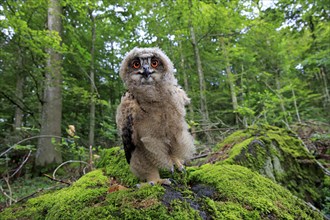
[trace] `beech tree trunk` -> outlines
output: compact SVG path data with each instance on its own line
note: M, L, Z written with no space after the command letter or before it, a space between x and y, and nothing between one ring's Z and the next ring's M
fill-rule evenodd
M92 24L92 33L91 52L91 56L90 75L90 84L91 94L90 113L90 118L89 137L89 146L93 146L94 145L95 127L95 74L94 69L95 49L96 29L95 17L93 15L91 10L90 13L90 17Z
M182 50L181 43L180 46L180 53L181 63L180 61L183 76L184 84L184 88L186 93L188 93L189 89L189 86L187 72L185 70L185 61L184 56ZM188 106L189 116L190 120L194 121L194 113L192 105L193 104L189 104ZM194 125L192 123L191 125L190 124L191 128L192 135L195 139L196 137L195 130L196 132L196 130Z
M293 100L295 109L298 122L301 123L301 121L298 107L297 102L296 95L295 97L295 92L294 88L291 88L292 92Z
M19 48L18 51L18 66L16 84L16 89L15 93L17 101L17 105L19 105L15 107L15 115L14 126L14 130L21 127L22 126L23 116L23 112L21 108L23 107L23 102L22 104L23 96L23 91L24 87L25 79L23 72L23 58L21 48Z
M284 102L283 97L280 90L281 90L280 77L280 73L278 69L275 74L275 78L276 88L277 91L275 92L277 93L280 100L280 104L284 117L284 122L289 129L289 124L287 118L287 113Z
M44 90L41 114L41 124L40 135L48 135L61 136L62 101L61 90L61 55L50 47L47 51L49 56L47 59L44 83ZM38 142L38 147L35 162L37 166L45 166L49 164L62 162L61 152L55 146L60 143L60 139L53 137L55 138L40 138ZM50 0L48 8L48 27L49 31L54 32L61 33L61 8L59 0Z
M230 63L228 54L227 50L223 37L220 38L220 39L222 51L224 56L226 68L226 71L228 82L230 89L231 99L232 101L233 111L235 115L235 122L238 126L239 120L239 116L237 111L238 107L237 97L235 87L235 81L233 73L231 71L230 67Z
M191 38L191 40L194 52L195 60L197 67L197 71L199 79L200 100L200 105L203 122L203 123L207 123L209 121L209 117L207 107L207 105L205 93L206 89L205 88L205 84L204 75L202 67L199 49L197 43L198 45L196 38L195 31L194 27L192 23L192 0L189 0L190 10L190 22L189 26Z

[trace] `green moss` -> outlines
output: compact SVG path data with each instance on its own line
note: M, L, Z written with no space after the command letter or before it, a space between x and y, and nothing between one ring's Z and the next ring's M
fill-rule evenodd
M167 219L180 220L190 220L194 219L195 220L202 219L198 211L193 209L188 202L179 200L176 200L171 203L171 210L172 208L171 215L167 217L169 218Z
M145 186L140 189L131 189L119 191L114 192L106 195L105 200L97 205L97 208L93 207L87 207L78 214L77 219L105 219L111 217L111 219L151 219L157 217L157 213L161 213L166 214L166 208L162 206L161 202L159 200L165 190L160 186Z
M100 196L104 195L107 192L108 178L103 175L101 170L96 170L85 175L70 187L54 192L45 194L27 201L24 207L14 206L8 209L3 212L3 219L22 219L20 218L29 219L71 219L79 213L84 208L98 202Z
M170 219L198 219L198 212L192 209L188 203L177 200L173 201L168 209L161 201L165 191L163 187L158 185L154 186L145 185L140 189L132 189L114 192L107 195L104 200L95 207L87 207L75 216L75 219L130 219L135 220L142 219L140 220L149 219L161 219L165 220Z
M140 182L139 181L130 171L129 165L126 161L124 151L119 147L116 147L112 148L103 150L100 154L101 158L96 165L99 168L104 168L106 175L113 177L115 177L117 181L118 182L123 185L129 186L133 186Z
M325 195L322 206L322 212L328 216L330 216L330 176L325 176L324 181L323 180L324 187L322 191L323 194Z
M235 157L239 156L244 149L245 151L247 147L254 138L252 137L253 138L248 138L239 143L236 143L234 146L236 147L232 147L229 154L229 158L226 161L226 162L231 163L235 160ZM246 138L246 134L244 137Z
M295 197L287 190L268 179L244 167L236 165L227 165L219 164L213 165L207 164L197 169L189 169L191 173L189 178L192 183L196 182L205 183L214 186L217 190L219 194L219 198L217 200L227 204L227 208L221 209L219 207L219 203L213 203L207 200L206 204L208 204L211 209L216 211L216 216L225 216L230 209L237 210L232 213L233 217L242 216L244 215L253 217L259 213L260 217L265 216L273 216L277 218L293 219L297 216L300 216L305 219L323 219L318 213L312 211L300 200Z
M257 219L261 219L259 214L258 211L254 210L248 210L249 207L244 207L240 204L236 202L232 202L228 201L229 202L216 201L206 198L205 201L208 208L209 213L212 215L213 219L226 219L230 220L245 219L249 219L253 220Z
M241 130L237 131L233 134L229 136L222 142L216 145L215 150L222 150L225 146L229 145L233 145L245 139L249 136L244 130Z
M236 164L244 166L260 173L261 174L286 187L296 195L319 207L321 206L320 203L323 198L321 183L323 179L324 174L317 164L315 159L306 149L303 144L294 133L285 129L267 125L251 126L245 130L235 132L217 146L232 146L226 148L222 147L221 149L226 151L227 157L218 163L227 164Z
M244 144L237 142L233 146L241 150L232 152L226 163L208 164L201 167L187 168L187 173L173 175L176 180L171 187L143 185L140 189L133 187L138 181L131 173L125 159L124 152L119 148L114 148L103 151L96 167L103 168L91 172L82 177L70 187L47 193L29 200L23 204L13 206L4 210L1 214L0 219L125 219L188 219L203 219L207 218L218 219L293 219L298 216L302 219L323 219L320 215L309 208L299 199L295 197L287 190L268 179L242 166L229 164L230 158L232 163L241 162L240 157L247 156L249 163L255 163L263 158L268 156L273 150L278 158L284 158L285 152L277 151L278 147L274 145L274 150L251 144L256 138L242 133L241 133L240 139ZM109 178L114 178L120 183L129 187L129 189L108 193ZM273 143L270 139L261 136L257 139L266 144ZM299 187L299 181L290 181L294 187ZM262 165L253 165L255 169ZM196 187L200 184L207 187ZM205 194L198 194L204 190ZM300 170L296 166L294 170ZM301 173L303 177L307 173ZM247 154L242 154L243 150Z

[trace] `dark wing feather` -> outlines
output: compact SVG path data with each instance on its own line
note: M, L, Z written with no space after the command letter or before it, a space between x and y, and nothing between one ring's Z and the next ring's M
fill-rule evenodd
M132 133L133 135L133 119L132 115L129 115L126 120L125 123L124 127L122 129L122 137L124 148L126 159L129 164L132 154L136 147L134 143L133 142Z

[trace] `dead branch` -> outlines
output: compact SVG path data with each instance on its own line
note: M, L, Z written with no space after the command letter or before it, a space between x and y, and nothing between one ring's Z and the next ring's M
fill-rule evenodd
M208 153L204 154L198 155L190 159L191 160L199 159L202 158L206 157L210 155L213 155L215 153Z
M12 203L12 201L17 202L13 197L12 199L12 196L7 194L3 188L1 187L3 186L0 186L0 190L3 195L9 199L9 207ZM9 194L11 194L11 189L10 192Z
M51 187L38 189L35 193L34 191L33 193L21 198L16 201L16 203L18 203L35 195L36 194L41 192L45 190L50 190L57 187L58 186L53 186Z
M61 136L51 135L37 135L39 136L35 136L24 139L20 141L13 145L5 151L4 152L0 154L0 158L1 157L6 154L12 149L23 142L25 142L25 141L37 138L62 138Z
M58 169L64 165L68 163L83 163L89 166L89 164L87 162L83 161L74 160L70 160L65 162L64 162L61 164L54 170L53 175L53 179L56 179L55 175Z
M24 165L28 160L32 152L32 150L30 150L28 154L22 163L18 168L19 169L15 169L17 170L8 178L12 178L14 176L16 176L14 175L18 173L18 172Z
M235 130L236 129L228 128L215 128L211 129L205 129L191 132L189 132L193 134L196 133L201 133L209 131L225 131L226 132L231 130Z
M62 180L56 179L54 178L49 175L45 174L43 174L44 176L52 180L53 181L62 183L66 184L70 186L72 184L70 183Z

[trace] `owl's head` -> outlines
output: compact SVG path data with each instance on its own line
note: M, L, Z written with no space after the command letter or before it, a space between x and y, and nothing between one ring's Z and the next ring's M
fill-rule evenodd
M171 82L176 83L173 73L173 65L169 58L158 48L133 48L125 57L121 64L120 71L120 76L126 85L128 87L135 86L155 85L158 83Z

